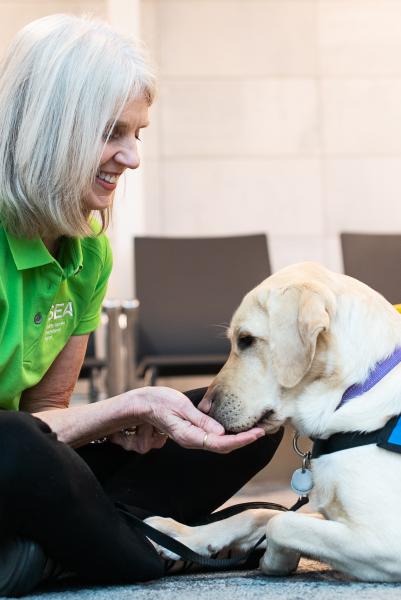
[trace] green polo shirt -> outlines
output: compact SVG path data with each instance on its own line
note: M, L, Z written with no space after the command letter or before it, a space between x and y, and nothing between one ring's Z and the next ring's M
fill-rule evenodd
M13 237L0 226L0 409L18 410L21 393L39 382L72 335L83 335L95 330L99 322L101 306L106 290L112 263L111 249L106 236L102 234L97 237L78 238L63 238L57 260L48 251L40 239L29 240Z

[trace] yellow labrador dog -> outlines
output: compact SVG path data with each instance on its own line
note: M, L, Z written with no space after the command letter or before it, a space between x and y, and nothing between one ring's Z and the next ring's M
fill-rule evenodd
M376 377L379 365L401 345L401 315L379 294L355 279L329 271L318 264L302 263L285 268L270 277L246 295L233 317L230 328L231 352L227 362L212 383L202 403L203 408L229 431L240 432L258 424L263 426L268 435L288 420L302 435L325 440L342 432L373 432L385 426L391 418L401 414L401 363L390 368L385 376ZM390 582L401 581L401 455L379 446L374 442L328 453L312 460L313 486L311 500L320 518L312 515L264 510L248 511L217 523L189 528L170 519L152 517L146 522L178 539L202 555L209 555L229 546L242 551L250 548L266 531L267 548L259 566L266 575L287 575L296 569L301 555L319 559L360 580ZM342 404L346 390L368 381L369 385L358 395ZM173 557L167 550L159 549L167 557Z

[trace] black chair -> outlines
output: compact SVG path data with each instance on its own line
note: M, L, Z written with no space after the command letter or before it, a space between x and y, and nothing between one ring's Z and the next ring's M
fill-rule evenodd
M134 254L136 297L139 301L138 313L135 319L133 353L136 357L136 377L143 377L147 374L148 383L154 385L158 376L216 374L227 358L229 346L225 331L233 313L246 293L271 274L266 234L230 237L192 238L136 237L134 241Z
M401 302L401 234L341 233L341 241L344 269L344 273L359 279L379 292L388 300L394 304Z
M96 357L95 331L89 335L87 348L83 364L80 371L79 379L87 379L89 382L89 399L91 403L99 399L100 391L98 385L98 378L102 371L106 368L107 364L105 359Z

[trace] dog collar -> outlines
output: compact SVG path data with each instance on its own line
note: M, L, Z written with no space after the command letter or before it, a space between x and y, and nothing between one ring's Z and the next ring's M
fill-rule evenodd
M365 433L357 432L350 432L334 434L326 439L321 439L311 438L314 441L311 458L316 459L323 455L360 446L374 444L383 449L398 453L401 453L401 414L393 417L381 428L374 431Z
M370 372L367 378L364 382L350 386L344 393L338 405L335 410L340 408L350 400L363 394L370 390L373 387L382 379L396 366L401 362L401 347L397 347L390 356L378 362Z

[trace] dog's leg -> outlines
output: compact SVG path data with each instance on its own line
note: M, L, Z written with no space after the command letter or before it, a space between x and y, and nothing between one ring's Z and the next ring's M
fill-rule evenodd
M299 558L302 555L320 560L349 575L367 581L400 581L399 558L392 556L390 551L380 541L380 536L367 535L366 529L359 531L357 527L352 528L343 523L318 519L305 515L288 512L277 516L270 521L267 526L267 550L260 563L261 570L268 575L287 575L296 568Z
M171 536L189 547L196 552L204 556L210 556L224 549L231 549L237 552L245 552L253 547L265 532L266 524L273 516L277 515L277 511L266 509L252 509L217 522L193 527L181 524L171 518L151 517L145 520L151 526ZM177 560L179 557L166 549L158 547L158 551L165 558ZM266 547L265 542L259 548Z

